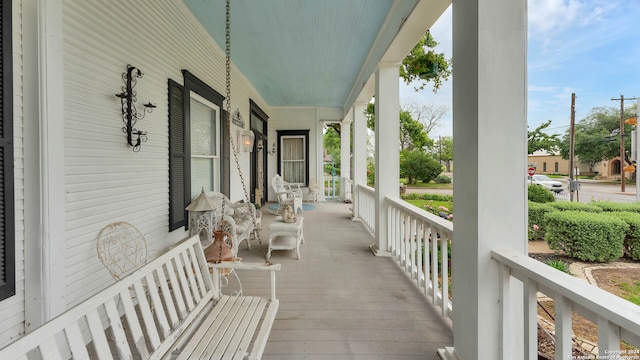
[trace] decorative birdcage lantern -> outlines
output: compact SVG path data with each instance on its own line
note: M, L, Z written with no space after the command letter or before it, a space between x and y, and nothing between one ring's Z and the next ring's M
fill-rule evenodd
M188 211L189 230L189 236L199 235L201 243L204 246L210 245L213 240L213 232L217 221L214 204L208 198L203 188L200 195L193 200L185 209Z

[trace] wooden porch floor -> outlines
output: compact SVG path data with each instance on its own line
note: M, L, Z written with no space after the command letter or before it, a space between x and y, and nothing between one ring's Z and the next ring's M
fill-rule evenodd
M301 260L296 260L295 251L273 251L270 261L282 264L282 269L277 275L276 285L280 306L263 358L283 360L290 359L439 359L436 349L454 345L452 330L394 262L391 258L375 257L368 248L373 239L360 223L350 220L350 205L338 203L318 203L315 209L303 212L305 242L301 247ZM256 240L252 240L252 250L248 250L244 243L240 245L239 255L245 262L262 262L267 249L268 225L274 217L265 206L261 231L262 250ZM259 272L243 271L239 273L245 294L269 295L267 275Z

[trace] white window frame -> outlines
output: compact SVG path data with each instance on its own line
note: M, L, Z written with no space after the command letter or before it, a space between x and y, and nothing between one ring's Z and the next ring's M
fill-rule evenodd
M280 149L284 149L284 144L285 140L290 139L302 139L302 159L288 160L284 160L284 157L281 153L280 160L280 169L282 169L282 173L281 175L285 181L294 184L298 184L301 186L306 186L308 179L306 179L306 170L302 172L304 178L302 182L296 182L290 181L290 177L285 173L285 163L296 162L303 162L303 168L307 169L308 165L308 160L306 157L306 152L305 150L307 146L306 142L307 140L306 136L302 135L282 135L280 138Z
M190 154L191 162L194 159L210 159L213 163L213 172L211 181L213 188L211 189L205 189L205 191L221 191L220 186L220 175L222 171L222 165L220 160L222 148L221 147L221 110L219 106L199 95L193 91L189 91L190 101L194 100L210 108L216 112L216 117L214 121L215 133L215 155ZM191 189L192 195L191 193L192 198L198 195L202 188L193 189L193 185ZM189 137L193 139L192 131L193 127L191 127ZM193 165L191 168L191 179L193 179ZM191 119L191 124L193 124L193 119Z

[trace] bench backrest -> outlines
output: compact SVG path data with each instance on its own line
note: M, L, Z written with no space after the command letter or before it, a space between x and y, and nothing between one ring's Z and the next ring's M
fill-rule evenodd
M208 304L210 299L219 297L219 292L214 287L198 236L193 236L131 274L0 350L0 359L25 359L40 356L44 359L63 358L85 359L96 358L95 354L101 354L100 359L159 358L170 349L175 341Z

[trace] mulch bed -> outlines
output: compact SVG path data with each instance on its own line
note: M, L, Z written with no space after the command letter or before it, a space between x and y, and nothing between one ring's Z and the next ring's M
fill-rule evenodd
M576 261L576 259L563 255L552 253L530 253L529 256L530 257L544 263L549 260L557 260L562 261L568 264L569 265L574 262Z

